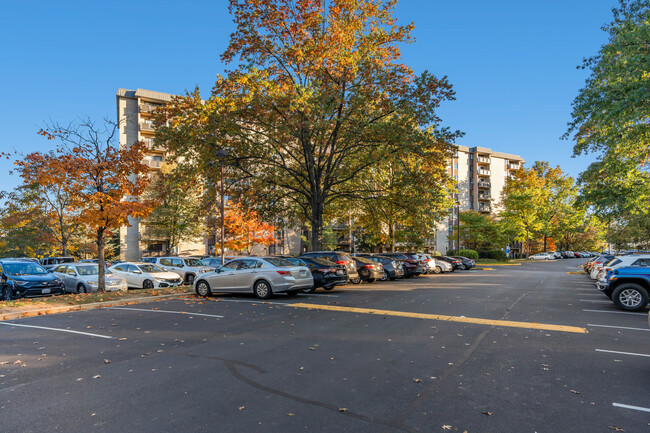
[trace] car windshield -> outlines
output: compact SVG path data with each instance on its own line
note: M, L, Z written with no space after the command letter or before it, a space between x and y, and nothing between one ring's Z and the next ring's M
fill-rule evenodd
M367 258L363 257L355 257L355 261L356 260L361 263L370 264L374 263L373 262L373 261Z
M39 275L46 274L49 272L44 268L36 263L30 262L23 262L21 263L3 263L3 267L6 274L11 275Z
M190 258L192 259L184 259L184 261L186 266L195 267L202 266L202 262L198 259Z
M267 257L263 259L275 266L282 267L288 267L295 266L294 264L285 259L274 257Z
M156 265L152 264L140 264L138 266L142 272L152 273L161 272L165 272L164 270Z
M288 258L284 259L292 263L297 266L306 266L306 264L302 259L296 258Z
M98 273L98 266L96 265L85 265L83 266L77 266L76 269L80 276L88 276L97 275Z

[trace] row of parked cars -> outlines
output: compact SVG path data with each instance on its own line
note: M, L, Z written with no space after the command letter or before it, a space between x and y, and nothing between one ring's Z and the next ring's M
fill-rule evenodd
M529 256L529 260L554 260L558 259L581 258L585 258L594 257L598 254L591 252L584 252L562 251L549 251L545 252L539 253Z
M285 293L292 295L302 292L312 293L319 288L330 290L338 285L366 283L416 277L423 274L453 272L459 269L469 269L475 266L475 261L464 257L433 256L426 254L413 253L353 254L331 251L306 252L300 257L277 256L261 257L228 257L223 267L219 257L198 258L192 257L147 257L138 262L114 262L105 269L106 291L112 291L142 288L147 289L179 286L184 284L193 285L198 295L207 296L215 292L251 292L261 298L266 298L275 293ZM95 292L98 287L99 268L95 260L76 261L68 257L49 257L42 260L26 258L0 260L1 298L7 300L30 296L43 296L61 294L68 292L77 293Z
M609 297L618 308L628 311L640 311L645 310L649 302L650 288L650 254L622 253L624 254L602 254L591 259L584 265L584 269L592 280L595 280L596 289Z

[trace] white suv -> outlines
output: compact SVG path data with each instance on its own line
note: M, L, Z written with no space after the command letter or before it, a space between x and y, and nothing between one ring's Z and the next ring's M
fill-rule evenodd
M145 257L140 260L143 262L153 263L161 267L165 270L175 273L182 277L184 282L189 285L193 285L195 279L200 275L204 273L213 271L215 268L202 265L201 261L199 259L190 257Z

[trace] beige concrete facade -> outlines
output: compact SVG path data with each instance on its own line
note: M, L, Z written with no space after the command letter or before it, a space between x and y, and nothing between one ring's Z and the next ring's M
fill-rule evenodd
M131 90L119 88L116 95L117 117L120 128L119 142L121 148L126 148L141 140L150 148L143 161L152 171L160 170L165 162L165 149L155 144L155 128L153 124L153 110L171 101L175 95L143 89ZM217 244L216 251L219 252L219 239L214 233L205 235L191 241L181 242L176 251L169 251L165 240L146 240L147 228L139 219L129 218L129 225L120 229L120 260L137 261L143 256L158 255L211 255L215 253L215 243ZM252 249L251 254L257 255L274 254L300 254L300 237L298 231L289 229L282 229L275 232L276 244L269 247L258 245ZM225 254L230 255L238 254L226 249Z
M501 194L507 179L513 171L521 167L525 161L521 156L494 151L490 148L457 146L457 151L448 168L450 174L457 182L458 187L457 206L451 209L449 217L439 225L435 243L436 249L442 253L458 247L451 238L458 223L458 212L472 210L484 213L496 214L500 211Z

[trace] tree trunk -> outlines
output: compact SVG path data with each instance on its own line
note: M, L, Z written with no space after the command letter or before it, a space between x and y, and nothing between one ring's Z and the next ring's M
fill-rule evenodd
M68 244L67 240L63 240L62 243L62 256L65 257L68 255Z
M530 255L529 235L529 228L527 223L526 226L526 257L527 259Z
M547 238L548 238L546 234L544 236L544 252L548 251L547 250Z
M395 226L392 222L390 223L389 224L389 239L390 245L389 243L390 251L388 252L395 252Z
M104 234L104 228L98 228L96 234L96 241L98 252L98 292L105 292L105 266L104 249L105 245Z
M310 205L311 209L310 224L311 222L311 251L318 251L322 250L322 236L323 224L324 202L323 197L319 194L314 193L312 196Z

